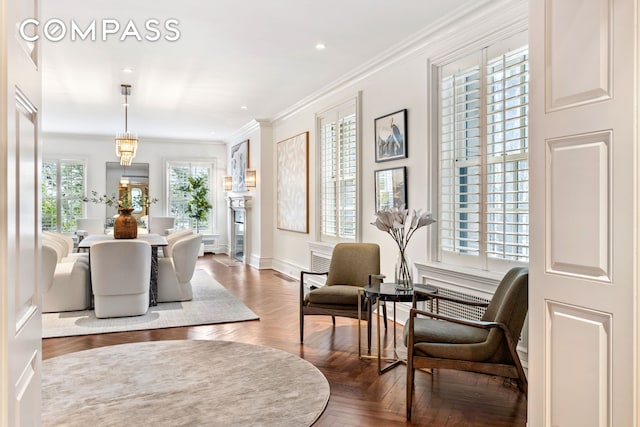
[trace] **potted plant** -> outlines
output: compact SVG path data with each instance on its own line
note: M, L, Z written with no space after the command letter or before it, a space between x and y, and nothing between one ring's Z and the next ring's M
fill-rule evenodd
M212 206L209 202L208 195L209 190L206 184L206 177L188 177L188 183L180 189L190 194L191 198L188 202L187 211L188 216L195 221L196 232L199 233L199 223L207 220L207 215Z

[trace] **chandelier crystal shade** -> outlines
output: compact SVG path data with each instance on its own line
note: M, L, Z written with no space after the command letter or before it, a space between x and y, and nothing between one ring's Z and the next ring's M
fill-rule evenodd
M124 166L130 166L136 154L138 141L136 136L128 132L128 97L131 92L131 86L123 84L121 86L121 92L125 98L125 132L122 134L118 134L116 138L116 154L120 159L120 164Z

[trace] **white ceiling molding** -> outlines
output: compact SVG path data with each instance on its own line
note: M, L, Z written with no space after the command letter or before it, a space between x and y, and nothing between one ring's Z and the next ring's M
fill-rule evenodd
M233 133L227 142L231 144L234 144L238 142L242 142L243 140L247 139L248 135L262 128L269 127L269 129L272 125L270 121L265 119L253 119L252 121L246 124Z

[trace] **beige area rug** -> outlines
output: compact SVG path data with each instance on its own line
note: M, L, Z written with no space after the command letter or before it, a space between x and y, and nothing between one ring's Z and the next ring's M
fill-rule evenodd
M183 302L161 303L154 307L150 307L148 312L142 316L105 319L97 319L93 310L83 311L52 313L46 313L42 315L43 330L43 338L95 334L126 331L164 328L182 326L224 323L259 319L256 314L232 295L205 270L199 269L195 271L192 282L194 300Z
M326 408L330 393L328 381L320 371L308 362L287 352L268 347L235 342L189 340L146 342L103 347L56 357L43 361L42 392L42 426L226 426L311 426Z

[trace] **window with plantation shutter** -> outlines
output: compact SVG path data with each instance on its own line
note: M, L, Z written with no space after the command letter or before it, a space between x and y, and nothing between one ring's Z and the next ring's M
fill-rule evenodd
M490 46L475 54L439 67L439 237L441 261L491 270L501 270L504 265L513 262L528 262L529 227L528 204L528 46L514 46L504 42L498 46Z
M84 204L83 199L85 191L85 163L78 160L44 160L42 166L42 177L41 181L42 191L41 214L43 231L70 232L76 230L76 219L82 217L84 213Z
M214 164L207 162L171 161L167 163L167 180L168 186L167 197L168 215L175 217L175 229L196 229L195 219L189 217L187 209L188 203L191 198L188 192L184 191L184 187L188 184L188 177L205 177L205 181L209 184L209 189L212 190L211 181L214 171ZM214 215L215 209L211 209L208 214L205 222L199 222L198 229L212 232L215 221ZM211 191L209 193L209 202L213 205Z
M335 241L340 240L355 240L357 227L357 177L358 173L357 150L357 126L355 101L351 101L335 109L318 116L320 164L320 189L319 193L320 217L320 234L321 240Z

